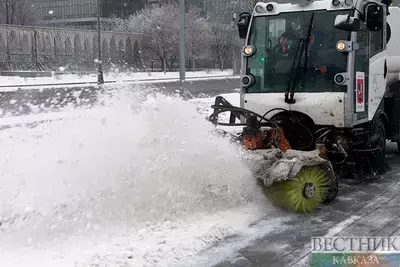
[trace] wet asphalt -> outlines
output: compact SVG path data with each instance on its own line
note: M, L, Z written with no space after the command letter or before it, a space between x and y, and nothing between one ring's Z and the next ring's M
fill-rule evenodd
M266 234L254 240L247 245L236 250L233 256L212 267L290 267L313 266L340 266L338 265L313 265L311 258L311 237L320 237L325 235L346 237L353 236L359 237L366 236L400 236L400 156L395 143L388 143L388 161L392 169L385 175L361 182L359 181L341 180L339 196L333 203L322 207L317 213L309 215L302 215L281 211L273 213L267 212L264 218L251 227L260 229L269 225L278 217L282 220L281 224ZM243 238L235 235L220 243L220 246L227 246ZM209 250L218 250L217 246Z

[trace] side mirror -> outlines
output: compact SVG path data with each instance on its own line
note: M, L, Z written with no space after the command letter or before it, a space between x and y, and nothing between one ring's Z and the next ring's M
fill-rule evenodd
M393 1L391 0L382 0L381 3L383 3L386 7L387 16L388 15L390 15L389 8L392 4Z
M245 39L246 38L249 26L251 17L251 14L247 12L244 12L239 15L238 24L239 36L241 39Z
M335 19L334 27L340 30L349 31L358 31L360 28L360 21L358 18L352 17L349 15L337 15Z
M375 4L371 5L369 5L367 6L366 19L366 25L369 31L378 31L382 29L383 25L383 18L384 14L383 9L382 7Z

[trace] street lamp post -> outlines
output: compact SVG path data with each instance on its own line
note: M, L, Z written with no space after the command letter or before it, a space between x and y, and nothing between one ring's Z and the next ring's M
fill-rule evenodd
M235 75L240 74L240 70L241 66L240 61L240 49L238 52L237 48L236 41L233 46L233 55L232 60L233 58L233 74ZM236 30L235 23L237 19L237 15L234 9L232 12L232 34L234 35ZM235 36L234 38L233 36L234 40L236 40Z
M181 94L185 93L184 92L185 71L185 0L180 0L180 88Z
M101 13L101 6L100 1L102 0L97 0L97 19L98 41L98 83L99 85L104 84L104 79L102 67L102 58L101 39L101 23L100 19Z

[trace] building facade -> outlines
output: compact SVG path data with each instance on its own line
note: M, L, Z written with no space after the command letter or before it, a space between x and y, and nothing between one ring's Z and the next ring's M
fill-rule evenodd
M97 31L74 29L35 27L0 25L0 70L37 70L58 71L60 67L66 68L67 71L93 71L97 68L95 62L98 57L98 51L99 45ZM140 67L140 53L143 37L139 34L120 32L103 32L101 36L101 42L102 57L105 69L116 65L128 67Z
M45 26L52 26L67 27L71 26L94 29L97 21L97 2L99 1L101 8L102 21L109 22L108 18L114 15L121 17L126 17L136 12L142 8L147 4L155 6L175 2L180 2L177 0L31 0L39 15L43 20ZM234 14L238 15L240 12L249 11L259 0L184 0L188 4L195 5L201 8L205 15L222 17L227 21L232 20ZM393 0L393 5L400 5L400 0ZM274 0L277 2L289 2L289 0Z
M39 15L46 24L68 24L81 23L86 24L95 21L97 14L97 0L32 0L33 5L35 6L37 11Z
M94 28L97 22L98 2L100 5L102 21L105 22L109 22L109 18L113 16L126 17L136 12L145 6L146 0L31 0L43 22L44 25L49 26L56 26L67 27L74 26L80 28Z

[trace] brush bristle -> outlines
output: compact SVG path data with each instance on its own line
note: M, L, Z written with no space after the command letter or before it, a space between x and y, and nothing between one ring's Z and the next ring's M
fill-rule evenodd
M307 166L301 170L296 178L276 183L268 187L266 191L268 198L276 205L291 211L303 213L311 213L316 211L316 210L327 196L331 184L330 179L326 172L318 166ZM312 183L315 187L315 192L313 198L306 198L303 193L303 188L306 183Z
M353 161L352 168L348 169L346 173L345 172L346 177L354 178L364 180L371 176L382 175L386 173L391 170L391 168L386 161L385 154L384 156L380 150L375 150L371 151L357 151L351 161Z

